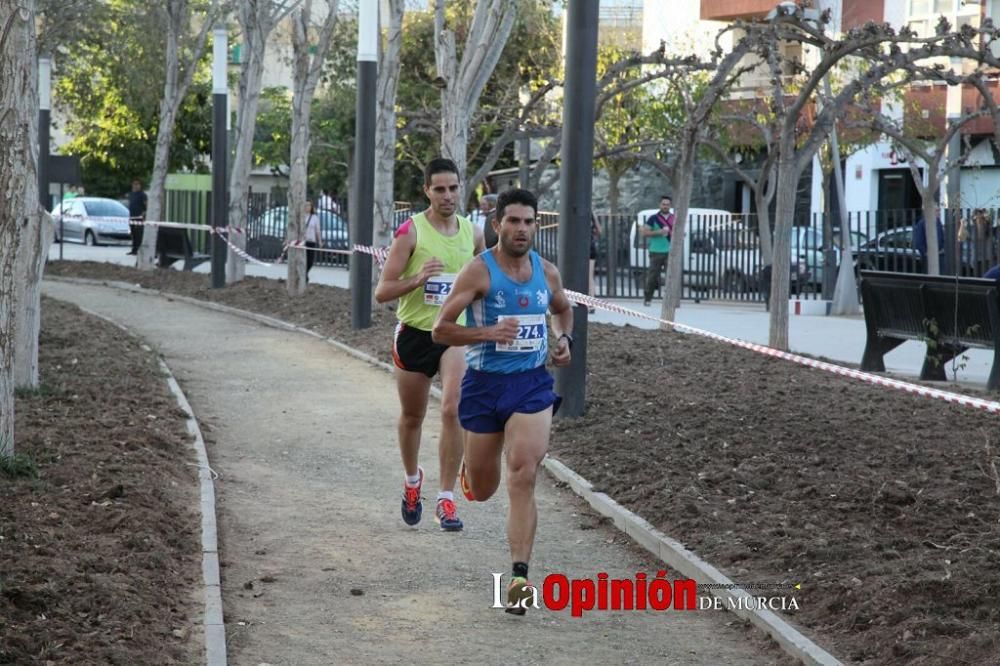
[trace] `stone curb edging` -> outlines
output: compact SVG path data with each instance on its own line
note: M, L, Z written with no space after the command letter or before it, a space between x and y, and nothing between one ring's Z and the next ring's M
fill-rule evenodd
M214 482L201 430L189 402L168 365L158 355L157 359L161 370L165 374L167 385L186 417L186 426L196 455L200 489L202 568L204 591L204 611L203 626L205 641L205 656L207 666L227 666L227 649L221 592ZM133 338L143 339L123 324L97 312L81 307L81 311L114 325Z
M810 666L843 666L842 662L816 644L787 622L770 610L749 608L731 608L728 601L738 604L740 599L750 599L753 595L738 586L716 568L687 549L680 543L653 527L649 522L620 505L604 493L594 491L591 483L549 454L543 461L544 468L557 480L565 483L599 513L612 519L616 527L656 557L675 569L678 573L701 584L709 583L721 586L713 588L713 595L722 599L727 610L750 622L773 638L785 652ZM392 366L341 342L318 333L278 319L216 303L144 288L127 283L100 280L46 277L49 279L71 283L107 286L166 297L219 312L253 320L272 327L301 333L324 341L352 356L389 372L393 370ZM440 390L433 386L430 392L440 400Z
M603 492L594 491L592 484L556 459L548 457L542 462L552 476L568 485L594 509L601 514L612 519L616 527L648 551L685 577L702 584L713 584L721 586L712 588L712 594L725 602L725 607L739 617L749 621L772 637L784 651L811 666L843 666L841 662L810 640L794 627L770 610L739 607L739 599L751 600L753 596L735 583L716 568L685 548L682 544L662 533L641 517L623 507ZM728 605L731 599L736 607Z

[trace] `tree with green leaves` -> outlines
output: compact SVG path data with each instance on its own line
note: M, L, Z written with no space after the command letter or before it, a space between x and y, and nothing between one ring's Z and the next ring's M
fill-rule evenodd
M312 0L304 0L303 4L292 13L293 81L290 164L290 189L288 203L287 241L291 242L301 240L305 237L306 225L304 206L307 197L309 158L311 138L311 112L315 93L331 43L337 19L338 0L326 0L323 4L323 20L317 25L313 25ZM286 288L290 296L299 296L305 293L306 281L306 251L289 253Z
M148 187L147 219L157 221L163 217L164 201L170 154L177 116L198 71L204 55L208 32L224 9L220 0L212 0L211 4L198 7L186 0L167 0L162 9L166 14L166 35L163 95L160 101L153 165ZM144 229L142 242L137 259L137 266L142 269L152 269L156 264L156 253L158 226L149 226ZM160 11L153 3L149 8L150 12ZM199 21L200 28L194 28Z
M500 58L514 24L516 8L514 0L477 0L461 53L457 49L455 31L446 24L445 0L435 0L434 23L434 47L437 76L433 83L441 92L441 155L453 160L459 169L459 181L464 184L468 162L469 127L478 107L480 96Z
M652 103L653 95L647 88L639 87L623 92L618 92L608 97L597 115L594 129L595 147L595 167L606 170L609 183L608 197L610 212L613 216L618 213L620 189L619 181L639 160L631 149L615 150L615 148L633 146L649 136L644 133L643 121L650 118L645 113L646 106ZM620 48L611 47L598 50L597 72L598 78L612 65L621 59L623 54ZM635 78L642 74L637 68L623 72L623 79Z
M964 59L969 68L996 67L1000 62L992 50L997 33L991 23L977 29L967 25L960 31L952 31L945 20L933 34L921 37L906 26L897 31L888 24L867 24L836 37L825 34L829 13L824 13L817 22L806 19L802 7L778 14L772 21L755 26L755 32L762 35L756 54L767 66L769 86L765 95L779 121L774 269L772 275L769 345L778 349L788 349L788 322L791 231L799 178L849 108L865 96L880 98L895 91L940 75L941 67L924 65L933 58L948 57ZM799 71L793 92L786 85L787 64L776 47L781 43L797 43L818 50L818 62L807 71ZM829 73L844 63L849 63L853 74L836 93L824 85ZM807 108L817 108L815 115L805 123Z
M963 87L967 85L979 91L979 103L971 109L966 109L956 117L948 119L943 134L931 123L924 121L914 108L905 108L902 114L891 116L883 111L879 100L866 99L860 106L864 110L855 123L876 131L888 138L900 155L904 155L920 198L925 228L927 261L926 272L931 275L940 275L940 254L946 249L939 247L936 230L941 213L936 199L946 179L959 171L967 162L972 150L971 144L960 145L957 152L950 151L952 142L966 126L980 118L991 118L995 128L1000 120L1000 111L982 71L974 71L965 77L949 70L931 74L951 86ZM993 151L1000 151L1000 146L994 138ZM958 202L950 202L953 207L958 208Z
M772 236L770 218L770 207L776 191L776 170L777 150L775 141L777 130L777 117L756 99L725 102L712 119L712 130L702 139L702 144L735 173L753 194L762 264L766 266L773 263Z
M88 194L117 198L123 196L133 178L138 177L147 183L153 170L166 74L164 64L168 30L167 12L151 10L149 4L135 0L108 0L95 10L103 22L83 21L73 40L61 45L56 57L53 101L66 118L65 132L72 138L60 152L80 156L84 186ZM200 61L193 71L188 95L182 97L176 113L168 163L170 169L204 169L203 158L210 150L211 124L207 70Z
M554 118L556 107L546 95L559 85L561 61L561 34L559 21L553 10L553 0L525 0L517 3L517 12L506 45L484 87L469 125L465 188L468 205L491 169L517 164L510 145L513 140L528 136L551 136L557 123ZM404 16L400 52L400 75L396 100L397 136L394 187L396 199L415 201L422 199L422 169L428 160L442 153L442 96L435 62L426 45L434 40L434 11L410 11ZM467 35L473 18L473 4L451 1L446 6L446 21L460 40Z
M243 0L237 4L237 17L241 32L243 61L241 65L238 88L239 96L232 163L229 178L229 194L228 223L230 227L243 227L247 218L249 203L249 178L252 166L257 111L261 93L264 68L264 57L268 39L274 30L298 5L301 0ZM241 281L245 275L245 261L230 248L226 268L226 283ZM229 241L241 250L245 250L246 237L242 234L232 234Z
M377 246L388 246L391 242L392 227L394 215L394 180L397 140L397 122L396 105L400 76L400 61L403 39L402 27L405 10L405 0L386 0L387 11L381 17L381 28L378 70L376 112L376 133L374 187L373 243ZM379 280L378 271L373 271L373 280Z

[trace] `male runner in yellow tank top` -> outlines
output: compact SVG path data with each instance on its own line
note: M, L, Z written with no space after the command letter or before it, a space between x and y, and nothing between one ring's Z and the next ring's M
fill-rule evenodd
M463 454L463 433L457 416L461 382L466 369L463 347L450 348L433 342L431 332L439 311L457 274L475 255L484 250L483 233L467 219L456 214L460 193L458 169L450 159L437 158L429 162L425 170L424 190L431 206L405 222L396 233L375 294L379 303L399 299L393 349L401 414L398 425L399 444L405 475L401 514L407 525L417 525L422 515L421 488L424 474L418 463L422 425L426 411L432 379L440 370L442 387L442 422L439 446L440 490L436 505L435 518L444 531L460 531L463 525L456 512L453 492Z

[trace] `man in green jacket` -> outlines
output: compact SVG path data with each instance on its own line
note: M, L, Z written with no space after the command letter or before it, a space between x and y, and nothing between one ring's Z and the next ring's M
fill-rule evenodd
M671 197L666 195L661 198L658 212L647 219L640 232L643 237L648 239L649 264L645 282L644 297L644 305L649 306L655 291L660 287L660 276L666 266L671 244L671 236L675 220L675 216L671 213L672 201Z

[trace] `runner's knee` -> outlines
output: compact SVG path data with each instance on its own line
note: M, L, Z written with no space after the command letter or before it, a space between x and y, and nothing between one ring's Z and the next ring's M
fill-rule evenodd
M401 427L408 429L416 429L422 426L425 414L425 411L407 411L405 410L401 412L399 422Z
M490 483L477 483L472 486L472 493L476 500L477 501L485 501L491 498L495 493L499 486L499 478L490 479Z
M492 497L498 488L500 483L500 477L499 470L489 465L479 465L471 464L467 461L466 473L470 488L476 501L484 501Z
M459 396L445 394L442 396L441 407L440 407L443 420L453 419L457 420L459 417Z
M534 486L540 460L533 457L524 456L515 458L508 457L508 482L511 488L522 488L527 489Z

